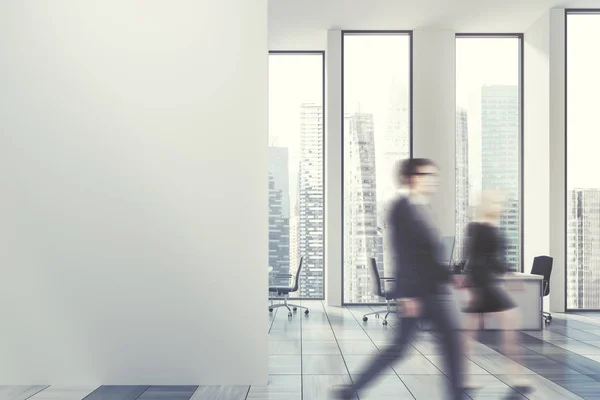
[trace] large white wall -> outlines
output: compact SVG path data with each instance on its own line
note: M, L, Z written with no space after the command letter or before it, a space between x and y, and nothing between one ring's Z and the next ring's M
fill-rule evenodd
M330 306L341 306L343 302L343 293L341 281L342 269L344 264L342 255L343 243L340 229L343 219L343 190L342 186L343 176L342 166L343 162L342 106L342 88L343 84L341 72L342 68L342 35L340 30L330 30L327 34L326 73L326 86L325 173L324 182L326 186L325 195L325 263L326 284L325 293L326 302Z
M550 83L549 91L550 103L549 107L550 121L549 157L550 163L549 169L550 179L549 193L550 197L549 212L550 234L549 242L550 246L550 256L554 258L551 279L550 310L556 312L565 311L565 235L566 231L565 220L565 180L566 176L565 161L565 54L565 9L552 9L550 13L549 43Z
M524 144L523 167L524 178L523 187L523 197L524 217L523 232L524 272L530 273L534 257L542 255L550 255L550 175L549 171L550 165L549 107L550 103L549 94L550 73L549 68L550 46L549 34L551 13L547 12L524 33L524 133L523 140ZM545 309L548 309L549 301L545 298Z
M267 372L266 293L268 185L267 178L267 0L222 0L217 2L108 0L93 2L55 1L47 5L31 1L13 0L0 3L0 266L0 314L3 318L0 339L0 384L266 384Z
M455 49L455 33L451 31L423 31L417 30L413 34L413 156L433 159L440 169L440 190L431 202L443 236L455 236L455 148L456 126L456 101L455 78L456 74Z

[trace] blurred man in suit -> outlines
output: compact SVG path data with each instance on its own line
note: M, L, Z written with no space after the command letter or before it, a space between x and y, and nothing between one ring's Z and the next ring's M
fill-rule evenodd
M462 358L462 344L453 308L449 303L449 284L451 277L451 272L447 266L441 263L443 251L442 239L430 206L430 197L437 191L439 184L439 172L433 161L426 159L413 158L404 161L399 168L399 177L402 184L408 186L409 194L394 201L389 209L388 222L388 229L395 272L396 284L394 294L402 315L400 326L397 330L394 342L377 354L368 367L351 386L340 388L335 392L338 399L354 399L356 393L370 383L387 367L401 358L414 334L419 317L431 321L441 334L446 367L450 380L449 399L456 400L464 398L461 380L463 371Z

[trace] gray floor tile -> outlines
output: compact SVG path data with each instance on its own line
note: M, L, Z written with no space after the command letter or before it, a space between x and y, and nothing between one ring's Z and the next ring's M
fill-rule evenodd
M341 355L307 355L302 357L302 375L341 375L348 374L348 371Z
M335 337L332 328L327 329L311 330L303 330L302 335L302 341L334 341Z
M90 394L83 399L85 400L134 400L140 397L149 387L147 386L101 386Z
M398 375L441 375L442 371L434 365L431 361L421 354L413 354L411 355L407 354L402 359L397 361L392 364L392 367Z
M299 355L269 355L268 364L268 368L269 374L278 375L300 375L302 372L302 357Z
M449 388L449 380L443 375L400 375L401 379L416 400L428 400L439 399L441 400L447 398L445 395Z
M578 400L582 398L547 379L538 375L528 375L527 377L534 388L533 392L526 394L526 397L531 400ZM512 387L511 383L518 379L522 379L522 376L518 375L496 375L496 377L508 385Z
M343 357L345 363L351 375L361 374L367 366L369 366L371 362L374 358L374 355L349 355ZM396 375L395 371L390 366L381 373L384 375Z
M81 400L98 388L98 386L83 386L79 387L69 386L57 386L53 385L38 393L30 398L33 400Z
M575 394L583 398L596 400L600 399L600 382L594 378L580 374L578 375L545 375L545 377L553 382Z
M380 351L384 351L390 344L390 342L384 341L375 341L374 343ZM421 354L420 352L411 345L408 345L405 351L405 354L409 355L410 354Z
M396 336L397 336L397 332L394 330L390 328L391 329L381 330L375 330L367 331L367 333L371 340L376 341L393 341Z
M489 375L489 373L474 362L466 357L463 357L463 364L465 369L465 373L471 375ZM432 363L440 370L447 375L447 372L445 366L445 360L444 356L440 355L429 355L425 357ZM472 379L476 380L479 378L474 378Z
M468 357L479 366L488 372L495 375L501 374L505 374L509 375L514 374L519 374L534 375L536 373L502 355L474 355Z
M25 400L49 387L46 385L32 385L30 386L0 386L0 400Z
M276 329L272 329L268 335L268 339L273 341L292 340L301 340L301 330L288 330Z
M197 386L150 386L137 400L190 400L199 387Z
M540 354L547 355L551 355L568 354L573 353L568 350L551 343L544 342L542 343L521 343L521 346L534 351Z
M443 350L440 344L440 342L436 341L424 341L420 340L418 341L413 341L412 343L413 347L417 349L421 353L424 355L443 355Z
M366 340L364 341L370 340L369 337L365 331L361 329L359 330L345 330L338 328L335 331L335 336L336 340L348 341L349 340Z
M245 400L249 391L249 386L199 386L191 398L191 400Z
M373 342L369 341L339 341L338 343L340 348L343 355L369 355L377 353L379 351L377 347Z
M579 355L569 352L565 354L550 354L546 355L550 360L558 362L563 364L574 370L587 375L593 375L600 374L600 363L593 360L587 357L597 357L593 355L585 356Z
M269 346L269 355L301 355L301 342L298 338L298 340L281 340L283 341L270 340L268 344Z
M302 355L339 355L341 354L339 346L337 341L307 341L302 344Z
M331 399L331 390L342 385L347 385L351 383L350 376L348 375L303 375L303 400L327 400Z
M360 400L413 400L414 398L402 380L397 375L383 375L370 386L359 393ZM358 376L352 375L353 380L358 379Z
M270 375L267 386L252 386L248 395L247 400L302 400L302 375Z
M473 377L472 381L480 386L479 388L472 390L467 390L466 392L471 399L476 400L487 400L508 399L515 400L527 398L520 394L496 377L491 375L478 375Z
M546 330L541 330L543 331L533 331L525 332L525 335L526 334L533 337L544 340L552 340L550 339L559 340L566 340L569 338L559 333L558 333Z
M559 363L541 355L522 355L517 359L515 360L536 373L542 375L579 375L580 373L570 368L564 364Z
M600 348L598 347L581 342L572 342L568 343L553 343L557 346L570 351L577 354L584 355L600 355Z

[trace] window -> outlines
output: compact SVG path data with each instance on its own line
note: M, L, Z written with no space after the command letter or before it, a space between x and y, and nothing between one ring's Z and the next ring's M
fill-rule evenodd
M271 52L269 58L269 261L274 274L295 274L298 268L300 257L304 258L296 297L320 299L324 298L324 197L323 178L324 162L323 158L324 142L324 52Z
M385 241L384 228L386 202L395 193L394 167L398 160L410 157L411 141L410 117L411 69L411 35L406 32L343 32L342 42L343 76L343 270L343 302L347 304L379 302L380 298L374 294L369 263L370 258L375 258L380 274L389 268L387 245Z
M457 100L456 123L456 234L455 262L463 261L466 228L471 219L473 208L477 203L482 190L489 189L501 190L507 198L506 208L501 218L501 227L506 239L506 260L508 267L515 271L522 271L521 238L521 203L522 177L521 173L522 151L522 39L521 35L497 36L456 35L456 90Z
M600 38L600 13L569 11L566 17L566 147L566 292L567 309L600 309L600 176L598 172L598 148L600 140L597 134L600 124L596 115L598 111L598 103L597 99L600 88L600 58L594 50Z

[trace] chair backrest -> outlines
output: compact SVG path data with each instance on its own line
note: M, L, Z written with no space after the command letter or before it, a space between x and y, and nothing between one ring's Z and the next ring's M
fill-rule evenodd
M543 296L547 296L550 292L550 278L552 270L553 262L553 258L548 256L538 256L534 257L531 274L539 275L543 276L544 286L544 291Z
M303 264L303 256L301 256L299 262L298 268L296 272L294 283L294 286L292 292L294 292L298 291L299 287L299 278L300 274Z
M371 273L372 285L372 292L377 296L384 297L384 294L382 288L380 276L375 258L369 258L369 265Z

